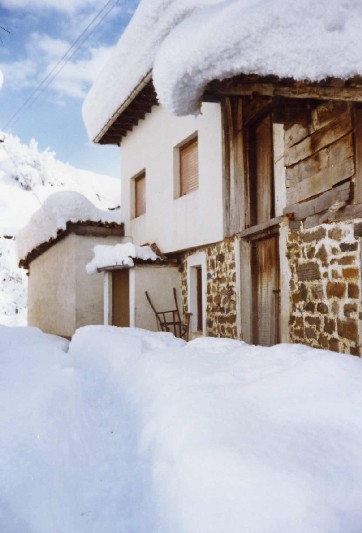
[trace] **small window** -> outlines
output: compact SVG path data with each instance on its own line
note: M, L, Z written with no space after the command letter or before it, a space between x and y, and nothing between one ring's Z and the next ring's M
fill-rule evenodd
M180 196L185 195L197 189L199 182L198 153L198 138L196 136L179 147L179 158L180 180Z
M146 176L145 172L141 172L143 173L134 178L134 216L135 218L145 214L146 210Z

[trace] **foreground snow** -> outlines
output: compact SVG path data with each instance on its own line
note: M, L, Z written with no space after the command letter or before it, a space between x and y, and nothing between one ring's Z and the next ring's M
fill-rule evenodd
M262 348L224 339L200 339L187 344L167 334L156 334L140 330L95 326L79 329L67 350L67 342L30 328L0 328L1 385L0 446L0 530L9 533L42 532L227 533L242 532L358 533L362 522L362 420L360 414L362 402L362 363L360 359L293 345Z

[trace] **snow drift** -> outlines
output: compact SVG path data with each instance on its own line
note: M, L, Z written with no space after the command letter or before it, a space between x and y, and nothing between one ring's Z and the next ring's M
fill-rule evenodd
M79 329L65 354L67 343L33 329L0 328L1 388L0 440L0 530L5 532L72 533L156 532L161 533L266 533L360 533L362 519L362 420L359 412L362 401L362 361L358 358L296 345L281 345L270 348L251 346L234 340L203 338L187 344L169 334L122 328L94 326Z

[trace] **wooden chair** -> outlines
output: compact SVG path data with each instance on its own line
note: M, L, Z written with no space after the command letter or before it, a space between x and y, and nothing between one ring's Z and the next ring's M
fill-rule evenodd
M191 313L185 313L185 323L182 322L181 317L178 306L176 294L176 290L177 289L173 288L173 292L175 304L175 309L164 311L157 311L153 304L149 295L146 290L145 293L147 299L156 317L157 324L160 331L173 333L177 337L185 339L187 342L189 339L189 331L190 319Z

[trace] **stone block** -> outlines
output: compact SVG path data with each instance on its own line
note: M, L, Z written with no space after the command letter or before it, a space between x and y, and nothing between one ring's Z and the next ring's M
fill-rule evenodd
M321 348L325 349L329 349L328 336L324 334L320 334L318 338L318 342Z
M331 338L333 339L330 339L328 345L329 343L329 350L337 352L339 352L339 340L335 338Z
M337 328L339 336L346 339L356 342L358 341L358 325L357 320L348 319L344 320L338 319L337 322Z
M333 282L328 282L327 285L327 297L330 298L334 297L339 298L341 298L345 296L346 290L346 285L345 283Z
M340 241L342 237L343 233L341 228L337 227L334 228L329 230L328 233L328 237L331 239L338 241Z
M321 323L321 319L318 317L307 316L304 321L310 325L317 327L315 328L320 328Z
M348 297L358 299L360 294L359 286L358 285L353 283L349 283L348 286Z
M321 227L313 231L309 232L303 234L302 237L303 242L307 243L311 242L318 241L326 237L326 229Z
M318 300L323 300L325 297L323 284L319 283L314 285L311 288L311 294L313 299Z
M308 340L312 340L310 339L316 340L317 338L317 332L311 327L306 327L305 330L305 339Z
M350 318L351 314L356 313L357 311L357 304L355 303L349 303L344 305L344 316Z
M321 274L320 269L317 263L315 262L308 262L297 265L297 273L299 281L305 281L316 280L321 279Z
M317 311L322 314L327 314L328 312L328 307L325 303L321 302L317 304Z
M335 333L336 329L336 325L335 320L327 317L325 317L324 320L324 331L327 333L331 334Z
M316 312L315 311L315 303L313 302L307 302L305 306L305 311L312 313Z
M356 259L354 255L346 255L348 256L343 256L336 258L334 258L331 262L331 263L341 265L341 266L348 265L353 265L356 261Z
M354 243L341 243L340 246L340 250L343 252L350 252L357 251L358 247L358 243L356 242Z
M343 277L346 279L358 279L359 273L359 272L358 268L344 268L343 271Z

